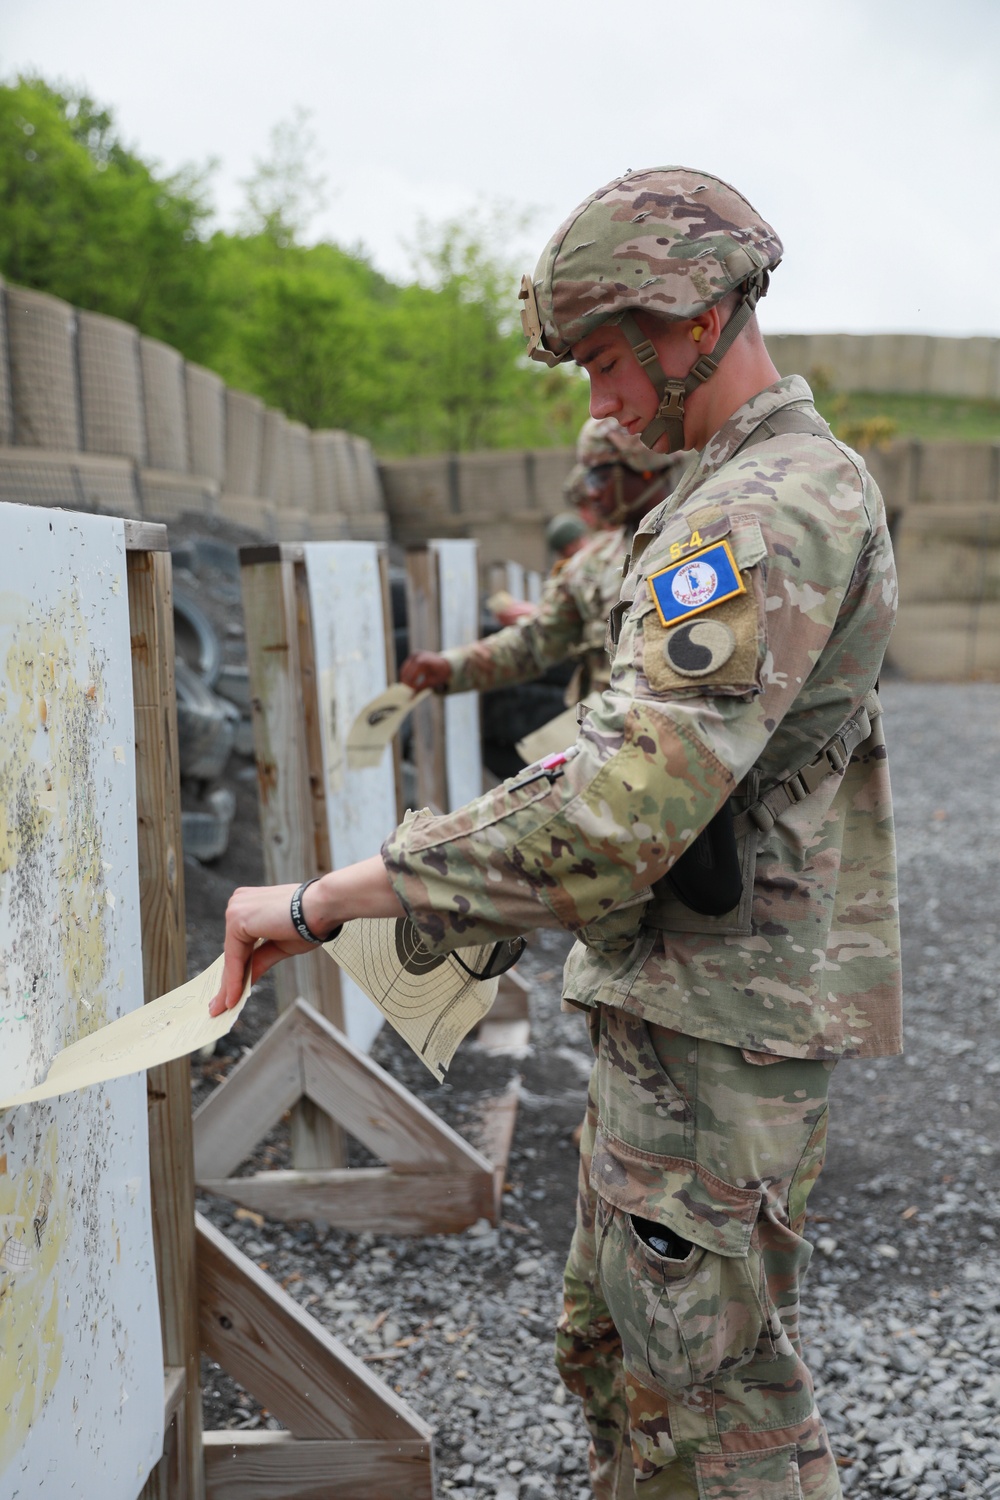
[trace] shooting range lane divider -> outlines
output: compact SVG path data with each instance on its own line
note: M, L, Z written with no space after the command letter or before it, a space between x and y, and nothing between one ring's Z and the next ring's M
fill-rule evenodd
M139 1500L312 1500L319 1490L333 1500L364 1493L367 1500L395 1500L401 1493L430 1500L434 1489L432 1435L418 1416L209 1224L199 1218L196 1230L190 1063L184 1057L152 1067L147 1075L153 1221L164 1352L165 1443L163 1453ZM171 576L166 527L125 522L136 747L136 804L144 991L148 999L184 985L185 939ZM291 1429L280 1433L202 1433L200 1352L204 1350Z
M379 548L371 541L311 542L303 547L303 572L296 581L301 592L300 613L308 622L320 757L323 774L322 786L314 791L314 819L325 819L330 869L340 869L372 855L399 821L395 759L385 756L366 766L352 765L349 751L350 727L373 694L387 690L390 672L389 645L393 638L387 624ZM369 1049L383 1023L384 1013L373 1005L370 993L348 966L340 978L343 1030L364 1051Z
M195 1123L195 1164L198 1184L275 1218L320 1219L339 1227L389 1233L457 1232L484 1217L499 1223L502 1187L516 1112L516 1089L483 1103L482 1137L491 1143L489 1159L458 1135L365 1055L383 1016L368 999L353 1018L343 1003L348 988L336 965L310 953L275 967L280 1016L274 1025L198 1110ZM395 678L386 554L356 543L243 547L240 557L266 880L293 884L373 852L399 819L398 740L393 741L392 785L396 801L383 812L389 824L344 856L340 852L354 835L349 804L359 799L355 777L371 777L386 766L350 771L346 762L347 731L375 688ZM239 1177L233 1175L261 1138L290 1109L293 1169ZM370 1170L348 1169L343 1133L352 1134L386 1165ZM523 1004L523 986L504 975L499 993ZM336 605L315 600L314 592L336 587Z
M7 1109L0 1172L4 1293L0 1306L4 1346L22 1351L10 1371L23 1373L29 1355L34 1377L20 1382L0 1430L0 1462L23 1486L146 1500L306 1500L315 1496L432 1500L433 1434L416 1414L207 1223L195 1229L190 1064L182 1057L158 1062L146 1074ZM143 994L176 1002L180 991L199 1012L215 980L210 971L185 985L185 942L170 556L165 527L13 505L0 506L0 528L18 578L5 594L5 628L13 631L25 670L7 653L9 714L0 746L0 766L38 794L19 801L19 821L12 820L8 896L17 884L27 833L34 854L30 877L36 905L55 881L57 924L46 928L33 963L38 979L23 996L10 987L27 1051L11 1034L5 1053L4 1090L37 1074L54 1041L84 1029L98 1003L122 1010L161 1057L196 1040L203 1022L191 1011L193 1030L159 1026L163 1007L125 1009L140 962ZM199 1369L201 1347L279 1415L288 1432L203 1434ZM122 1148L143 1147L123 1194L114 1187ZM93 1315L72 1305L75 1288L101 1294ZM0 914L0 945L6 946L13 913L8 902ZM53 1299L48 1286L67 1252L72 1258ZM122 1268L130 1302L114 1314ZM39 1305L23 1330L8 1320ZM85 996L77 980L82 966L94 983ZM61 932L75 944L67 970ZM121 962L118 937L135 928ZM86 1221L87 1243L76 1249L74 1235ZM115 1048L104 1059L118 1071L122 1054ZM122 1344L106 1368L107 1340ZM71 1181L78 1160L86 1179ZM31 577L33 558L45 576Z
M0 507L0 655L4 668L0 777L6 812L0 837L0 968L5 979L0 994L0 1094L11 1098L30 1086L61 1043L142 1006L139 853L135 812L137 792L125 521L10 504ZM0 1493L69 1493L85 1474L88 1493L135 1497L162 1452L165 1419L145 1082L138 1076L4 1111L0 1177L0 1370Z

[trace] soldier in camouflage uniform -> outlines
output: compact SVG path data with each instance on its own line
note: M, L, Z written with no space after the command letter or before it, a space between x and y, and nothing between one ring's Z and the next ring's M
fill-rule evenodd
M575 554L591 540L591 528L578 512L560 512L550 519L545 531L546 545L556 556L548 578L558 574ZM539 603L515 598L501 591L488 600L489 608L502 626L512 625L520 620L538 615ZM575 482L577 476L574 469L572 476Z
M546 581L538 608L497 633L472 644L440 653L421 651L410 655L400 669L400 680L416 690L431 686L448 692L483 691L530 682L552 667L573 657L580 664L566 693L569 706L608 685L611 664L605 647L608 616L619 595L624 564L634 530L640 519L669 493L680 466L676 456L651 453L638 438L627 435L613 418L597 422L587 419L576 446L586 504L597 513L602 527Z
M557 573L569 560L589 539L590 529L579 513L566 511L558 513L550 519L545 532L546 544L556 559L551 571Z
M556 1359L564 1380L584 1401L595 1496L655 1500L836 1500L841 1485L800 1348L797 1307L811 1246L802 1238L807 1197L824 1161L829 1077L837 1059L886 1055L900 1050L899 944L890 784L875 688L896 605L895 573L881 497L858 456L831 437L801 377L777 377L752 315L782 250L775 232L736 191L707 174L669 167L626 175L591 196L565 221L524 290L531 352L552 362L571 357L589 370L593 415L612 416L661 451L686 443L701 452L670 499L640 524L610 631L615 653L609 687L559 764L525 773L446 817L411 813L375 859L322 878L306 906L316 932L352 916L407 913L438 951L556 924L577 935L563 980L566 999L587 1009L597 1055L582 1149L578 1220L567 1268ZM253 958L256 971L301 948L286 910L292 888L237 892L227 916L227 982L215 1004L233 1003L256 937L271 939Z

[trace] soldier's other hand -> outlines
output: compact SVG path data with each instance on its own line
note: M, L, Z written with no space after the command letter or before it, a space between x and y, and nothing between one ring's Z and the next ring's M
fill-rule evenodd
M297 935L291 920L290 901L296 886L292 884L270 887L247 887L236 890L230 899L226 913L225 957L221 987L209 1003L210 1016L217 1016L239 1003L248 964L252 962L251 981L255 982L275 964L292 955L308 952L315 946Z
M520 619L532 617L538 612L537 606L527 601L511 599L510 602L498 608L495 613L500 624L504 626L514 625Z
M438 689L447 686L451 676L451 665L445 656L429 651L419 651L410 655L402 664L399 674L400 681L417 692L427 689Z

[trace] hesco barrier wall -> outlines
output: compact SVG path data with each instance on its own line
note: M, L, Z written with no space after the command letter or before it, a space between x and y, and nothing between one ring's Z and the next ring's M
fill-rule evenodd
M864 453L885 498L895 542L900 582L900 612L890 651L891 665L915 678L1000 678L1000 444L926 443L906 440ZM471 536L478 540L483 566L511 559L530 569L545 569L544 523L564 505L561 487L574 459L571 449L528 452L479 452L386 461L380 465L392 536L405 545L445 536Z
M116 319L76 309L56 297L0 283L0 500L92 510L168 522L189 511L223 517L274 539L388 539L389 526L376 462L368 441L347 432L312 433L247 393L228 389L217 375L187 361L176 351Z
M228 389L218 376L116 319L75 309L56 297L0 283L0 499L93 510L168 522L189 511L224 517L274 539L389 538L404 546L435 538L468 537L478 539L483 567L510 559L536 571L547 568L544 523L563 506L562 485L574 459L571 450L491 451L376 462L368 441L342 431L312 432L245 393ZM865 454L890 510L900 575L901 612L891 648L892 664L915 678L1000 678L1000 444L898 442ZM782 373L823 371L835 386L850 389L917 391L1000 399L1000 339L824 335L769 335L768 345Z
M988 337L964 338L909 334L852 335L848 334L772 334L765 331L768 350L781 374L822 372L835 388L850 391L922 393L1000 401L1000 339Z
M479 542L481 566L512 560L536 571L548 568L544 531L547 519L567 506L561 488L575 458L572 449L559 449L526 451L497 450L382 461L380 469L393 538L406 547L432 538L471 537Z
M1000 443L964 443L903 441L864 454L890 508L900 586L900 607L889 656L892 665L915 679L1000 680Z

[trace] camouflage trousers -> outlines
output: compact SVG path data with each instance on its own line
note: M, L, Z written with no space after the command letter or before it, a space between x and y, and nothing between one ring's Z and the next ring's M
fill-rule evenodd
M807 1196L824 1160L831 1062L768 1058L660 1028L611 1007L597 1007L590 1016L597 1055L583 1134L577 1224L565 1272L565 1303L557 1335L556 1360L564 1384L582 1399L590 1434L590 1475L597 1500L834 1500L842 1490L824 1426L815 1408L811 1378L801 1358L798 1323L799 1289L812 1249L802 1237Z

